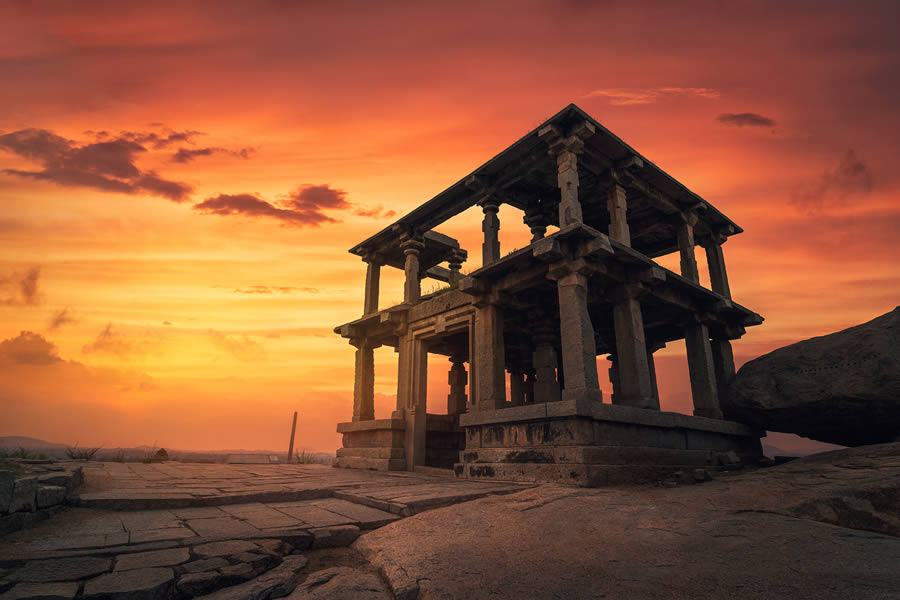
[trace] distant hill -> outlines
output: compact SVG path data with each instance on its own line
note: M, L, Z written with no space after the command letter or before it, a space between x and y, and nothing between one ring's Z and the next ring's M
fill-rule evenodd
M0 436L0 448L18 448L20 447L28 449L66 449L67 445L24 436Z

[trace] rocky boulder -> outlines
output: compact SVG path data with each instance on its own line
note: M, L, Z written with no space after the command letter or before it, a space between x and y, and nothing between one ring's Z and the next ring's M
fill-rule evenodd
M721 405L727 417L773 431L794 433L821 441L850 446L889 442L900 439L900 306L891 312L856 327L789 345L746 363L738 372Z

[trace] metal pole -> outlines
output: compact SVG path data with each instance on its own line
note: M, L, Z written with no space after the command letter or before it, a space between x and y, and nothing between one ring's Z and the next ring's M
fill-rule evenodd
M291 463L293 459L293 454L295 435L297 420L298 413L295 411L293 415L293 419L288 453L288 458L287 462Z

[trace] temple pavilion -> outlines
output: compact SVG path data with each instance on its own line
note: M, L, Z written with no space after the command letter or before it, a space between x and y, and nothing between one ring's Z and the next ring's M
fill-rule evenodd
M719 400L735 373L731 342L764 319L732 299L722 247L729 237L743 231L734 222L637 152L575 105L568 106L455 184L350 250L368 265L362 317L334 329L356 347L352 420L337 425L344 438L335 466L387 470L413 470L418 467L453 468L458 477L562 482L588 486L649 479L759 457L761 431L723 418ZM693 415L660 411L653 353L670 342L684 339L693 401ZM483 211L482 267L463 276L467 250L434 228L475 205ZM394 347L398 359L396 408L388 418L374 418L374 348ZM428 414L426 407L428 353L446 356L450 388L446 414ZM519 209L532 237L529 245L504 255L500 252L498 209L503 203ZM379 307L380 272L386 266L405 272L402 304ZM711 288L701 286L695 254L698 245L705 250ZM604 399L599 386L598 357L609 374L613 394ZM681 257L677 274L653 260L673 252ZM449 284L444 290L422 296L422 281L428 278Z

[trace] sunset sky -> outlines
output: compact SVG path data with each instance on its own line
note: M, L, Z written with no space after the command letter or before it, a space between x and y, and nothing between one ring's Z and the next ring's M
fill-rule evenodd
M0 2L0 435L24 435L84 446L157 445L179 449L285 448L293 410L299 411L298 447L331 451L341 444L334 424L352 416L353 349L331 329L362 314L365 265L346 250L453 183L571 102L745 228L724 246L734 298L767 319L734 346L739 363L791 342L865 322L900 304L900 39L898 2L715 2L287 2ZM689 411L690 402L683 345L674 344L657 354L663 409ZM376 416L387 417L393 405L397 356L384 347L376 352ZM480 264L480 214L470 211L440 229L469 249L468 270ZM525 245L529 235L518 210L500 209L502 251ZM433 361L428 406L446 407L446 361ZM402 299L400 272L382 275L382 307Z

